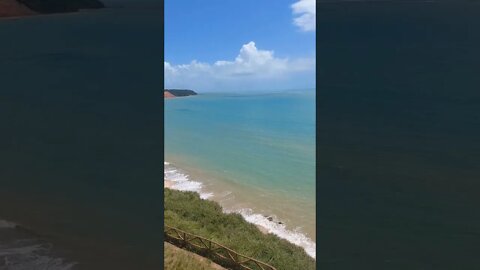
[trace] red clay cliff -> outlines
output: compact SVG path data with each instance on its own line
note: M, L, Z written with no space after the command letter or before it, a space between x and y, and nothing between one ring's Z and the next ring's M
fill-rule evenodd
M25 6L26 5L21 4L15 0L0 0L0 18L3 17L18 17L25 16L34 15L37 13Z

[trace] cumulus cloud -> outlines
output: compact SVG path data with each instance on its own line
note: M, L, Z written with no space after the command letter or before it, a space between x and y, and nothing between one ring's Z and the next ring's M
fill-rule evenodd
M300 0L292 5L293 13L296 16L293 21L295 25L299 27L303 31L315 31L316 17L315 0Z
M274 56L274 52L269 50L262 50L258 49L253 41L243 45L239 53L235 59L230 61L223 60L214 62L213 64L199 62L194 60L188 64L173 65L168 62L164 62L165 80L165 84L167 87L188 87L193 84L196 88L201 87L208 88L212 86L221 86L228 87L229 84L249 81L253 82L279 80L280 81L292 74L305 71L313 71L315 67L315 60L312 58L298 59L278 58Z

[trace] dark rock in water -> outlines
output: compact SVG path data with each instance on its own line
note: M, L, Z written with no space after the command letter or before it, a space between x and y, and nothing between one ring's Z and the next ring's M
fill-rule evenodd
M74 12L78 11L82 9L96 9L105 7L103 3L97 0L16 0L26 6L32 10L41 13L55 13L70 12Z
M165 89L165 91L167 91L171 93L173 95L177 97L186 96L197 95L197 93L195 91L186 89Z
M278 224L282 225L283 223L282 222L278 222Z
M273 218L272 217L268 217L266 218L270 221L273 221Z

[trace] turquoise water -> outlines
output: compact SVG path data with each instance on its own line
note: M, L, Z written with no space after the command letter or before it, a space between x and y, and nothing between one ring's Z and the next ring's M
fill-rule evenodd
M239 211L250 221L268 228L272 232L284 237L303 246L307 249L314 247L315 231L315 89L263 94L202 94L190 97L169 99L165 101L165 142L166 178L176 180L177 189L194 190L199 192L204 196L220 202L226 210ZM273 221L269 221L265 216L273 216Z

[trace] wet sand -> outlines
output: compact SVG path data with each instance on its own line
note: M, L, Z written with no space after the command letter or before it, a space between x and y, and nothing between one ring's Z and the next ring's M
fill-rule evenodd
M164 188L172 188L174 184L174 182L172 180L164 179ZM269 232L267 228L260 225L256 225L256 226L262 233L266 234L270 233Z
M267 228L264 227L259 225L256 225L257 228L264 234L268 234L269 233L267 229Z
M173 185L173 181L165 179L164 180L164 188L171 188Z

